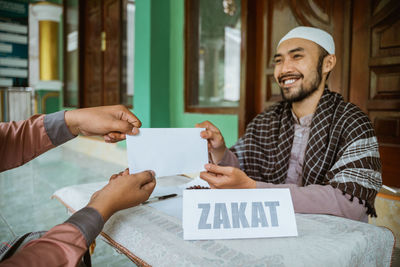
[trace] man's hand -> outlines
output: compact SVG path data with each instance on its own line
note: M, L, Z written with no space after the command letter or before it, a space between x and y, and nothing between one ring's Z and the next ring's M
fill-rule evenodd
M131 175L130 176L128 168L126 170L118 174L114 174L110 179L108 184L100 190L93 194L90 201L87 206L94 208L100 213L105 221L106 221L117 211L135 206L147 200L151 194L155 187L156 183L154 172L147 171Z
M88 136L98 135L103 137L106 142L116 142L125 139L125 134L138 134L138 129L141 125L140 120L124 106L120 105L116 105L114 106L106 106L90 108L79 109L67 111L65 113L65 120L68 127L73 135L77 135L80 134Z
M217 164L217 163L221 161L224 155L226 148L226 147L223 136L222 135L218 128L208 121L204 121L204 122L196 124L195 127L198 128L206 128L206 130L201 132L201 137L208 140L208 150L212 157L213 162Z
M224 167L212 164L206 164L205 167L208 172L201 172L199 177L208 182L211 188L222 189L239 189L252 188L256 188L256 182L245 174L244 172L237 168L231 167Z

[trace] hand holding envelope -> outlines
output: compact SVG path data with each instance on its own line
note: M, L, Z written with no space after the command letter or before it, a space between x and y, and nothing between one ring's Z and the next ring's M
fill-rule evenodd
M201 138L200 133L205 129L199 128L141 128L139 134L132 136L127 136L127 143L128 163L129 169L131 174L147 170L152 170L156 173L156 177L168 176L189 173L196 173L204 170L204 165L208 163L207 140Z
M222 135L219 129L209 121L204 121L204 122L196 124L197 129L198 128L206 128L201 133L201 137L207 140L208 144L208 149L213 162L216 163L220 162L224 155L226 148L224 137Z

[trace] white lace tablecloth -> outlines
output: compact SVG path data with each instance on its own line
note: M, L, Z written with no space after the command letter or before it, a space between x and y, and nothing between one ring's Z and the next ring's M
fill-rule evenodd
M394 236L390 230L365 223L328 215L296 214L298 237L248 239L226 240L184 241L181 221L179 214L182 198L164 200L162 205L142 205L119 212L112 216L103 229L102 235L105 240L123 253L138 265L165 266L336 266L390 266L391 257L394 244ZM63 188L54 193L54 197L58 199L73 212L85 206L93 193L106 183L94 183ZM176 185L184 183L186 178L178 177L169 177L158 183L157 187ZM168 205L169 211L165 209Z

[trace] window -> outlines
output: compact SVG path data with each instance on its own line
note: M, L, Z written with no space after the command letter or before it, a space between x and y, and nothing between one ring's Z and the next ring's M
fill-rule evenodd
M185 20L186 24L185 35L185 109L189 112L218 113L237 113L239 105L240 91L240 68L241 64L240 59L241 35L241 0L191 0L185 2Z

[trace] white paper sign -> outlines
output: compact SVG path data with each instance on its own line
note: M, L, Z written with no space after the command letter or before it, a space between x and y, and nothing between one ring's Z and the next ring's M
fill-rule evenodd
M155 171L157 177L168 176L189 173L196 173L204 170L204 165L208 163L208 157L207 140L200 137L200 132L205 129L199 128L139 128L140 134L133 136L127 135L127 142L128 164L131 173L135 173L147 170L151 170Z
M183 227L185 240L223 239L244 238L276 237L297 236L297 228L293 206L289 189L285 188L277 189L253 189L193 190L185 190L183 193Z

